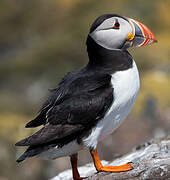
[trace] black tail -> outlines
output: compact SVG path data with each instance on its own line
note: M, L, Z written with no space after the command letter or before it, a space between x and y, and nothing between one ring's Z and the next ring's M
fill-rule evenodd
M17 163L18 161L18 163L23 161L27 158L29 158L35 156L43 151L43 147L42 149L39 147L32 146L28 147L28 148L16 161Z
M25 153L24 153L15 161L19 163L23 161L27 158L27 154Z
M27 158L30 158L39 154L50 149L51 148L56 146L56 144L53 144L49 145L43 145L29 146L28 149L15 161L19 163L23 161Z
M33 157L34 156L40 153L40 149L39 151L37 151L37 147L31 146L30 147L26 148L28 149L15 161L19 163L23 161L27 158Z
M41 152L43 151L41 150L40 149L35 147L36 148L29 146L31 147L27 147L29 148L15 161L19 163L23 161L27 158L29 158L35 156Z
M29 158L35 156L43 151L43 147L42 149L39 147L33 146L29 146L27 149L27 150L15 161L19 163L23 161L27 158Z

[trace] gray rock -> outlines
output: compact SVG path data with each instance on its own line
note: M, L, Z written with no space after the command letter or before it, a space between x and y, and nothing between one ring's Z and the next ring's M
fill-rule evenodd
M130 171L126 172L116 173L105 173L107 172L96 173L93 163L89 164L86 165L79 168L79 171L82 177L88 177L88 180L127 180L125 179L132 180L170 180L170 138L162 138L164 139L159 139L153 140L137 147L132 150L133 151L129 153L120 157L109 163L105 161L102 161L103 165L120 165L125 163L132 162L134 169ZM71 170L66 170L51 180L70 180L72 179L72 175Z

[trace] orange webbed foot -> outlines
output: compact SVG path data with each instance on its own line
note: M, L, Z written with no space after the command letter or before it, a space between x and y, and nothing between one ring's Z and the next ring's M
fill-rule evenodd
M100 172L121 172L128 171L133 169L132 165L129 163L123 165L117 166L103 166L101 163L97 153L97 149L93 150L90 151L90 152L92 156L94 163L95 166L97 171Z
M99 171L106 172L121 172L128 171L133 169L132 165L129 163L126 164L118 166L102 166Z

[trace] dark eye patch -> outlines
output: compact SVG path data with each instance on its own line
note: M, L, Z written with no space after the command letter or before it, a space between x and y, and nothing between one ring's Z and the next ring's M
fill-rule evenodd
M117 19L113 27L115 29L120 29L120 24Z

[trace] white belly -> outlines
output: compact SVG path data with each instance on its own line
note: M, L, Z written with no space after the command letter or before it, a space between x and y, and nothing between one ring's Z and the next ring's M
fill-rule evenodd
M114 100L109 110L107 111L104 119L98 122L97 126L94 128L89 136L83 140L83 144L88 147L91 147L96 148L98 141L102 140L105 137L110 134L117 128L118 128L122 121L126 118L128 114L131 110L136 99L140 86L139 76L137 68L135 63L133 60L133 67L130 69L124 71L120 71L113 74L112 77L111 82L113 86L114 90Z

